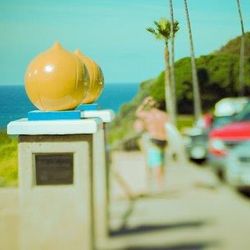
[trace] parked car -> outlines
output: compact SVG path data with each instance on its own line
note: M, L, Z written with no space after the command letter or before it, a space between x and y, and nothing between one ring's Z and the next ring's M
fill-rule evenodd
M226 169L229 155L234 148L240 144L249 140L250 140L250 100L248 102L242 111L238 115L234 116L233 122L227 125L220 128L212 129L209 134L209 141L208 145L209 157L209 161L215 171L219 176L223 178L225 174Z
M184 139L186 147L187 153L190 159L198 162L202 162L207 159L208 153L208 136L209 132L213 129L222 127L234 121L235 115L239 113L244 107L248 102L249 99L245 97L231 97L229 98L224 98L215 104L214 116L211 116L211 114L207 114L200 119L195 125L194 127L186 131L184 135Z
M198 163L202 163L206 158L208 150L207 149L207 133L201 128L195 127L188 130L186 130L186 132L184 135L184 141L187 154L189 158L190 159Z
M232 149L230 153L226 159L225 166L226 164L225 171L225 180L232 186L240 190L249 191L250 189L250 141L247 141L240 143Z

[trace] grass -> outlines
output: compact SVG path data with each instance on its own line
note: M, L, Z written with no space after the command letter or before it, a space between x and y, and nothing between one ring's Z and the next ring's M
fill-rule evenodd
M192 126L194 122L194 117L191 115L179 115L177 118L177 127L179 130L180 132L181 130L182 132L183 128L188 127L192 127Z
M9 137L6 133L6 131L0 131L0 187L15 186L17 186L18 182L18 175L17 150L17 140L18 139Z

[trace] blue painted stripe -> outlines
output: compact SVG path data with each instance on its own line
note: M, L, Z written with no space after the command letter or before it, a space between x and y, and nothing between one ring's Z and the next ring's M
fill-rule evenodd
M65 111L43 111L36 110L28 112L28 120L32 121L47 120L66 120L81 119L81 113L79 110Z

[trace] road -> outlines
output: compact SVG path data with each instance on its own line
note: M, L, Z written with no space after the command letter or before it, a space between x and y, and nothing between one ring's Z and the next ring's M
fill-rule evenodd
M116 198L112 202L112 226L114 230L112 240L108 246L103 249L152 250L197 250L205 249L224 250L245 250L250 249L250 199L237 192L226 185L219 182L210 170L208 166L197 166L191 163L181 166L173 162L168 162L167 166L166 181L166 188L164 192L158 194L145 196L138 194L143 193L143 185L145 176L143 155L138 152L129 153L117 152L113 158L113 167L124 176L125 180L130 187L130 192L134 193L136 198L131 201L118 198L122 196L122 192L116 194ZM116 181L114 179L113 186L117 185Z
M146 195L144 159L140 152L116 152L113 156L113 168L121 179L112 177L111 218L112 236L99 250L199 250L250 250L250 198L243 196L218 181L208 168L187 163L183 165L173 162L168 162L166 176L166 187L164 192ZM18 210L17 189L0 189L0 250L18 250L17 242L18 234Z

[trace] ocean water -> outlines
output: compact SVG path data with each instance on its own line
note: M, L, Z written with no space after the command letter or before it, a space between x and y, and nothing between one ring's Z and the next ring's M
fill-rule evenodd
M1 129L5 128L9 122L20 118L27 117L27 112L31 111L36 109L29 100L25 92L23 84L16 86L0 86L0 127ZM101 96L97 102L101 108L106 109L113 109L116 113L123 104L131 100L137 93L139 84L133 83L121 83L123 84L115 83L110 84L106 84L103 92Z

